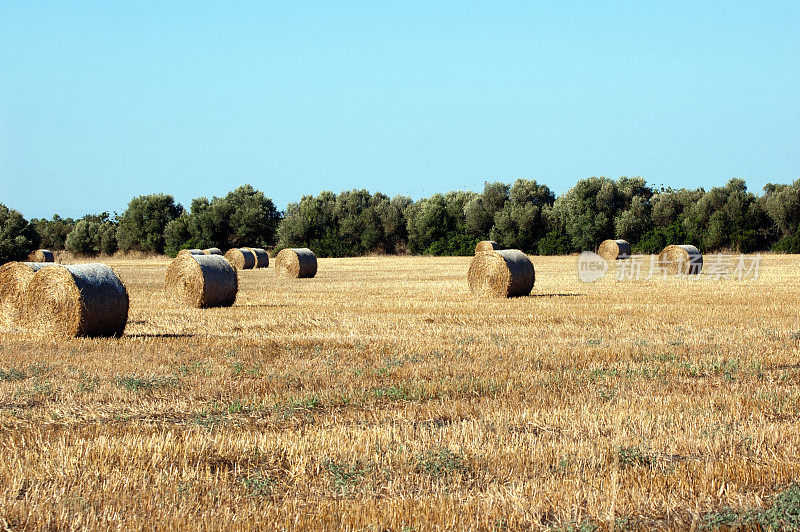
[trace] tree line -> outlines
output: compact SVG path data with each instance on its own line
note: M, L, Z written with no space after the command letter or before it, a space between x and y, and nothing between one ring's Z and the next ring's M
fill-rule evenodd
M692 243L705 252L724 250L743 252L765 251L800 253L800 182L766 185L759 196L747 191L745 180L733 179L723 186L710 189L652 188L641 177L588 177L557 198L549 186L521 178L512 183L487 182L482 192L455 191L416 200L359 190L303 196L300 201L289 204L285 212L278 211L272 200L248 184L219 197L194 199L187 210L166 193L134 197L121 215L88 215L77 220L59 217L26 219L18 212L0 203L0 262L24 259L32 249L68 250L77 255L90 256L121 251L175 255L182 248L255 246L260 247L308 247L321 257L353 256L377 253L393 254L470 255L478 241L486 239L533 254L553 255L592 250L605 238L628 239L636 253L656 253L670 243Z

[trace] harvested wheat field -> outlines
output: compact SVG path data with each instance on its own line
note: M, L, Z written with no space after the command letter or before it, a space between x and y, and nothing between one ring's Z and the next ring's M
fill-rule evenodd
M705 271L689 280L670 276L635 282L616 281L611 274L597 283L581 283L576 276L577 257L533 257L537 281L529 298L479 299L469 292L466 275L472 257L322 259L317 277L300 281L275 275L270 269L240 271L238 301L231 308L187 309L169 303L163 288L169 259L108 261L126 285L130 299L129 321L122 338L94 339L39 336L7 324L0 336L0 525L9 529L125 528L192 529L333 529L374 530L631 528L713 526L762 516L785 502L800 474L800 256L764 256L759 280L715 279Z

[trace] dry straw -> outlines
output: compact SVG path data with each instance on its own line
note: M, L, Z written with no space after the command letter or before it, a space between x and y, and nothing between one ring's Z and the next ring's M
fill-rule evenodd
M533 265L528 256L518 250L496 250L477 253L472 260L467 277L470 290L477 295L482 296L508 297L525 296L529 295L535 282L535 273Z
M280 251L275 258L275 266L277 274L289 277L302 278L312 278L316 275L317 269L317 259L314 253L308 248L287 248Z
M187 255L203 255L205 251L198 249L183 249L179 251L178 256Z
M53 332L58 332L73 336L121 336L126 326L129 306L129 297L125 286L114 270L103 263L64 266L58 265L40 269L29 283L26 296L25 322L33 328Z
M243 249L249 249L254 255L256 259L256 263L255 268L267 268L269 264L269 256L266 250L262 248L252 248L248 247Z
M31 262L36 263L54 263L54 255L52 251L45 249L40 249L31 253L28 258Z
M598 248L597 254L607 261L611 261L621 259L628 259L631 255L631 248L629 243L624 240L614 240L610 239L602 242Z
M476 254L480 252L489 251L494 251L503 249L496 241L486 241L482 241L477 244L475 248L475 252Z
M219 248L213 247L205 249L202 250L203 254L208 255L223 255L222 251Z
M703 264L703 258L698 248L692 245L669 245L660 253L658 258L660 266L666 270L669 274L700 274Z
M255 267L256 263L256 258L252 251L247 248L232 248L225 253L225 258L237 269L251 269Z
M199 308L232 306L235 301L238 289L238 283L237 272L225 257L217 255L183 255L173 260L166 273L165 288L169 297L183 305Z
M44 267L54 265L53 263L37 262L11 262L0 266L0 315L5 319L14 322L20 319L24 310L26 290L35 273Z

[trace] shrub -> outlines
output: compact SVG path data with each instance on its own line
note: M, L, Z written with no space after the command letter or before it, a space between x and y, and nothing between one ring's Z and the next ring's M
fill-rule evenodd
M792 235L787 235L782 238L771 247L773 251L784 253L800 253L800 233Z
M538 241L538 255L559 255L568 254L572 252L571 240L570 237L561 231L551 231Z

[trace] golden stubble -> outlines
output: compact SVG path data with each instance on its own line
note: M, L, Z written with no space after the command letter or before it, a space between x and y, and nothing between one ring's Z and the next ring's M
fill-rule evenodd
M759 280L657 277L642 282L616 282L612 272L602 281L586 285L576 278L577 257L532 257L537 280L530 297L486 300L471 296L465 279L471 258L375 257L319 260L319 271L313 280L278 277L272 268L239 271L239 295L231 308L187 309L170 302L163 293L167 259L108 261L125 282L130 298L129 322L121 339L49 338L6 323L0 331L0 523L13 529L73 528L312 529L452 529L539 528L591 522L605 528L616 526L689 528L705 513L722 507L751 508L767 505L772 495L800 476L800 402L799 256L764 256Z

